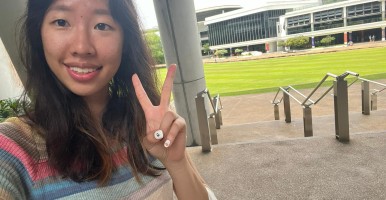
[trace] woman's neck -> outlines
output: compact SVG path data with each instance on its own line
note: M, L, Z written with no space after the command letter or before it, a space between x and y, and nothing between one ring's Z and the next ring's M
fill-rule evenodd
M109 97L108 90L105 92L101 92L92 96L83 97L86 103L90 110L90 112L93 118L98 121L101 121L106 106L109 100Z

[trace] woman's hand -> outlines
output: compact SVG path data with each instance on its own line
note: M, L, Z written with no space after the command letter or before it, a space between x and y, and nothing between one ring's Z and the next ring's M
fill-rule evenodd
M143 139L143 144L150 154L158 159L166 165L168 164L177 163L185 159L186 131L186 124L184 119L171 110L169 106L171 93L173 85L173 81L176 70L176 65L171 65L168 69L167 75L162 89L160 105L153 105L147 95L137 75L135 73L132 78L133 85L138 99L145 114L147 129L146 135Z

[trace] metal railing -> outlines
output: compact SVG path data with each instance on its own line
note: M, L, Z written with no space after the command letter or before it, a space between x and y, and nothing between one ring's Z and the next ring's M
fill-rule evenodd
M291 86L285 87L279 87L279 88L272 102L270 103L274 104L274 112L275 120L279 120L279 109L278 104L283 101L284 106L285 120L288 124L291 122L291 118L290 97L293 99L303 107L303 116L304 132L304 136L307 137L313 136L312 119L312 113L311 106L315 105L319 102L334 88L334 103L335 125L336 138L340 141L345 142L349 141L349 131L348 108L348 89L354 82L349 85L347 83L346 77L350 75L354 76L358 78L359 74L351 71L347 71L340 75L336 75L331 73L327 73L314 89L311 92L308 96L306 96ZM328 87L326 91L319 97L315 100L310 99L315 93L330 76L335 79L333 82L332 86ZM290 89L305 99L302 101L296 98L294 95L290 94ZM276 99L281 91L283 93L283 97L279 100Z
M385 84L370 80L359 77L357 78L362 81L361 86L362 107L362 114L366 115L370 115L370 110L377 110L377 105L378 93L380 93L386 90L386 84ZM378 90L377 89L373 89L373 92L370 92L370 83L384 88Z
M223 124L221 111L223 107L221 101L219 94L212 99L208 89L206 89L196 94L198 95L195 98L199 127L201 140L202 150L204 152L210 152L212 149L210 144L218 144L217 133L216 129L220 129L221 125ZM208 112L207 108L207 104L206 100L210 102L210 107Z

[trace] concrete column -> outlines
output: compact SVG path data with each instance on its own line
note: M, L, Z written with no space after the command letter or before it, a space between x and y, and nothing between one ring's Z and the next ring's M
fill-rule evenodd
M385 41L385 27L382 27L382 35L381 38L382 36L382 41Z
M310 18L311 28L311 32L315 31L314 30L314 13L309 14L311 15Z
M200 48L200 39L198 33L194 2L186 0L153 0L157 18L167 66L173 63L177 63L178 67L174 83L173 93L177 112L186 120L187 126L187 146L201 145L201 142L195 100L197 93L202 91L206 88L206 84L205 80ZM208 106L209 101L206 99Z
M348 37L348 41L351 42L352 42L352 32L349 32Z
M364 31L362 29L361 34L361 42L365 42Z
M344 27L348 26L347 25L347 8L345 5L343 8L343 15Z
M385 0L381 0L381 6L382 16L382 20L386 20L385 13L386 12L385 9Z
M16 25L18 21L23 14L25 10L26 6L26 0L8 0L0 2L0 11L1 15L0 20L0 37L8 53L18 75L24 86L26 79L26 73L21 61L19 57L18 50L17 40L19 36L20 31L18 30Z
M313 35L311 38L312 48L315 48L315 39Z
M270 52L270 48L269 43L266 43L265 46L266 53L269 53Z
M269 52L277 52L277 42L270 42L269 45Z
M230 51L229 54L231 58L233 53L232 52L232 48L230 48Z

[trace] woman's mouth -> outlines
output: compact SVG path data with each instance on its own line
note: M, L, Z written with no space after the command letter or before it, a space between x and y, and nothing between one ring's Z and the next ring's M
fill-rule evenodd
M75 80L79 82L87 82L93 80L98 75L102 68L102 66L91 65L87 64L67 64L69 65L65 65L70 76Z
M102 67L96 68L85 68L73 67L69 67L71 71L73 71L77 73L84 74L91 73L96 71L100 69Z

